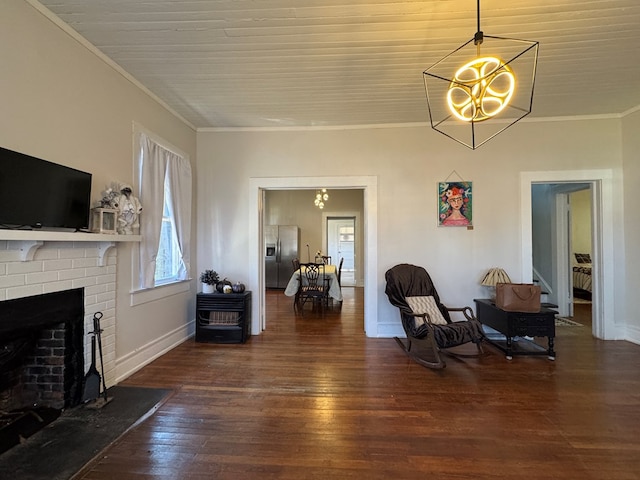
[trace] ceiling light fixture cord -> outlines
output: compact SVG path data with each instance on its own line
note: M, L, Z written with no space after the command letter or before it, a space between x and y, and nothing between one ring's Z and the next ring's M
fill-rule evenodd
M482 44L483 40L483 32L481 31L480 22L480 0L477 0L477 31L474 36L474 44L478 46L478 56L479 54L479 45Z

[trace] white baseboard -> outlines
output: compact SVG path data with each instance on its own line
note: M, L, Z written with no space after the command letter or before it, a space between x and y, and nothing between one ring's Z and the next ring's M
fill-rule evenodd
M116 359L116 384L127 378L137 371L185 341L194 335L195 320L185 325L178 328L126 355L120 358Z
M640 345L640 327L636 326L627 326L626 329L625 340Z
M376 333L375 337L380 338L389 338L398 337L405 338L406 335L402 326L400 323L388 324L378 324Z

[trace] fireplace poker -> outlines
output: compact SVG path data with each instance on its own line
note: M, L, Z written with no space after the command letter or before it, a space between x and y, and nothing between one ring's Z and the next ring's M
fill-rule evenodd
M95 312L93 318L94 328L94 332L93 332L97 339L101 370L102 384L103 396L105 404L110 400L107 397L107 390L105 377L104 370L104 364L101 337L102 330L100 326L100 320L103 316L102 312Z

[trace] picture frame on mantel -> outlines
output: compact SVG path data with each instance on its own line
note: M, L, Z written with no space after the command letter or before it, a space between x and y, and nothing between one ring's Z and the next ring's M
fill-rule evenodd
M438 183L438 226L447 227L473 227L473 211L472 182L468 181L459 181L453 182L446 181Z

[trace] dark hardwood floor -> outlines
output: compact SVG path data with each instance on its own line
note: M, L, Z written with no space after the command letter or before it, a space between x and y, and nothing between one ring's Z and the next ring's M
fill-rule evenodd
M362 288L346 288L342 312L328 312L322 317L308 312L302 317L293 316L292 300L279 292L268 292L268 330L243 345L200 344L187 341L126 380L123 384L174 388L175 394L144 422L130 431L87 467L78 478L90 480L125 479L494 479L640 479L640 346L621 341L602 341L592 338L590 327L557 327L556 362L543 357L515 357L511 362L489 347L484 358L447 359L447 369L431 371L410 361L392 339L373 339L364 337ZM590 317L589 307L580 306L575 317Z

